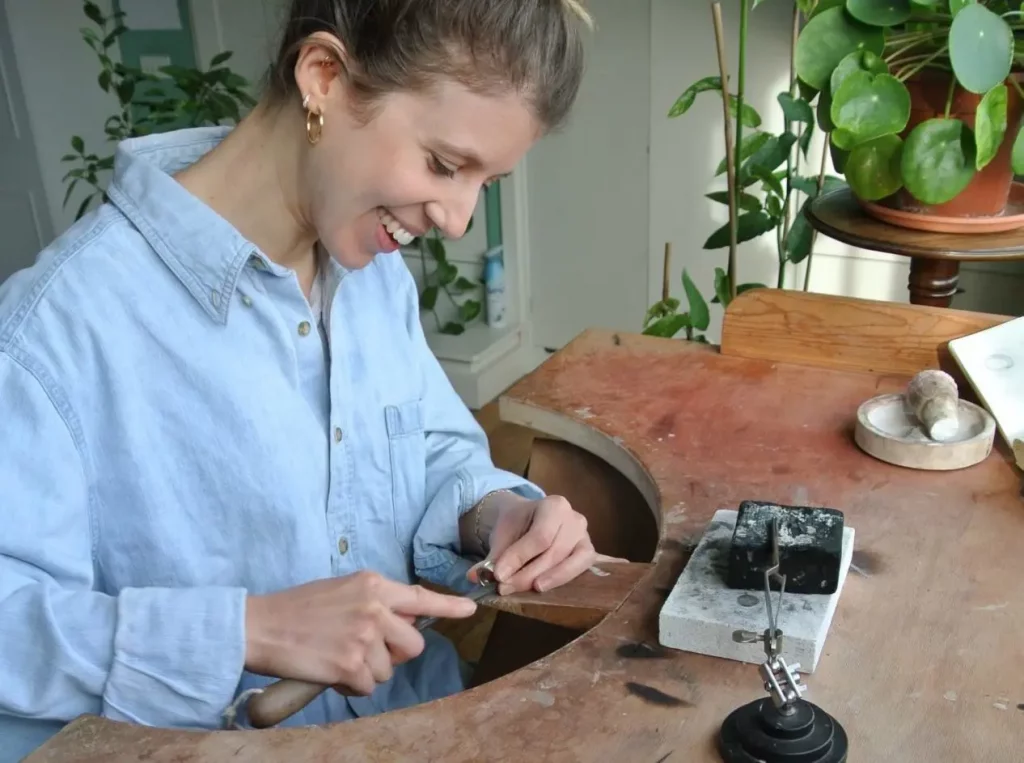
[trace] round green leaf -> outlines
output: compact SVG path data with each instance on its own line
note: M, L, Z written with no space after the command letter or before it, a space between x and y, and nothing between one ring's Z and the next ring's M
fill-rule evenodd
M833 139L829 144L830 156L835 170L840 173L845 173L846 164L849 158L850 152L834 144L834 133Z
M910 0L847 0L846 8L852 17L866 24L879 27L886 27L902 24L910 18L912 10Z
M847 55L858 50L868 50L881 56L885 43L884 30L858 22L841 7L833 7L820 13L808 21L798 37L795 54L796 70L799 78L812 87L821 90L829 80L834 69Z
M889 68L883 58L868 50L859 50L845 56L836 67L831 76L830 84L831 92L837 92L847 77L854 72L863 71L873 74L889 74Z
M1008 90L1006 84L999 84L990 90L979 103L976 110L974 131L977 145L976 169L981 170L993 160L1001 147L1007 128Z
M949 52L951 64L957 79L964 88L976 94L984 94L1008 77L1011 67L1014 49L1014 39L1012 30L1003 18L979 3L965 6L954 18L949 31Z
M906 127L910 116L911 101L909 91L898 79L888 74L873 75L865 71L855 71L844 79L841 87L834 93L831 109L831 118L837 129L841 129L847 134L843 141L836 143L844 148L852 148L856 145L884 135L899 133Z
M936 118L923 122L913 129L906 139L901 158L901 172L906 189L921 202L932 205L944 203L954 198L963 191L975 175L976 147L973 132L959 119Z
M897 192L903 185L901 170L901 159L903 148L903 141L898 135L888 134L858 145L850 154L847 160L844 173L847 181L853 191L859 198L869 201L877 201Z
M820 92L816 105L816 110L818 125L822 131L828 133L833 131L835 127L831 120L831 107L832 101L830 89L827 85Z

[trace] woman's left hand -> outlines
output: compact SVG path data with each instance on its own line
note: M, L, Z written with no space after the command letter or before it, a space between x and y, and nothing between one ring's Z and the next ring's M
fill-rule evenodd
M494 563L494 571L500 595L531 590L546 591L571 581L594 564L598 557L587 531L587 520L583 515L575 511L564 497L553 495L536 500L516 500L501 507L489 536L489 557Z

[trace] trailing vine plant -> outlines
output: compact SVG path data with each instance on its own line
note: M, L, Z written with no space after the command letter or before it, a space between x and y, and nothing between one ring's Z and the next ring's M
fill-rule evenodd
M421 310L432 313L439 333L457 335L464 333L467 325L478 319L482 312L482 303L478 296L483 280L481 273L476 282L460 274L457 266L448 260L444 238L435 230L416 240L420 258L423 286L419 296ZM443 320L438 310L438 301L442 296L453 305L456 311L456 318ZM432 260L434 267L428 271L427 261ZM466 232L472 229L473 221L471 217Z

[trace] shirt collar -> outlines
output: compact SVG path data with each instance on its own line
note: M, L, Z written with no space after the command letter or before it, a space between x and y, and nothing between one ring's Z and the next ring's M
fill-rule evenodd
M192 164L218 144L231 131L231 127L199 127L129 139L118 144L115 153L113 178L107 190L107 197L130 221L211 317L221 323L226 323L228 310L241 271L250 257L255 256L271 271L282 270L228 222L178 183L171 175Z

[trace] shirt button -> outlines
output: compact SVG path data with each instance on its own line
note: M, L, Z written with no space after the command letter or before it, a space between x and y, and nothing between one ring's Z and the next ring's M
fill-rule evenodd
M336 442L341 442L343 438L343 433L341 427L336 427L334 431L334 438Z
M338 540L338 549L340 554L344 555L348 552L349 544L346 538L343 537Z
M311 327L309 321L301 321L298 326L298 332L301 336L305 336L309 334Z
M210 302L214 307L218 307L220 303L220 296L218 292L212 291L210 297Z
M241 300L244 306L251 307L253 303L253 301L251 297L247 295L242 295Z

